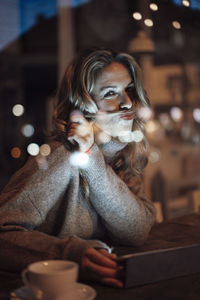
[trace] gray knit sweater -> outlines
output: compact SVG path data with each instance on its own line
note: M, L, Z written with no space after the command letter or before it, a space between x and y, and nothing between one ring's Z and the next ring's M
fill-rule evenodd
M47 168L39 168L36 159L32 157L27 162L24 167L14 174L10 181L1 194L0 199L0 269L14 271L20 271L32 262L45 259L67 259L76 261L80 263L83 252L89 247L108 247L102 242L106 235L111 244L131 246L141 243L146 237L155 219L155 211L152 203L145 198L141 187L133 177L132 182L129 186L118 177L109 164L105 162L105 156L110 157L126 145L112 141L101 147L94 145L89 157L89 164L84 170L84 175L89 187L89 201L85 200L80 182L79 169L70 164L70 154L61 143L55 142L51 144L51 153L47 159Z

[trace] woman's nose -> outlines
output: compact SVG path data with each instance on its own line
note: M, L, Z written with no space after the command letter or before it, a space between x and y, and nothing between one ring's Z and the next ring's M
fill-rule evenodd
M125 109L129 109L131 108L133 103L132 102L131 98L129 96L126 91L124 91L120 98L120 105L119 103L120 108Z

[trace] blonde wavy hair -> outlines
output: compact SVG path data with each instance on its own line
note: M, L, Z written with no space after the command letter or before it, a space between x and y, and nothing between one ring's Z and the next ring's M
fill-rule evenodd
M78 109L85 115L87 119L94 119L95 115L98 110L97 106L92 97L96 79L98 75L105 67L114 62L120 63L127 68L134 83L135 89L132 99L135 109L146 106L147 107L150 105L149 100L143 87L140 68L132 56L126 53L117 53L109 49L93 48L84 51L77 56L69 65L66 70L57 93L57 101L53 118L54 132L53 131L55 139L61 141L69 151L71 149L71 145L67 139L67 132L70 124L69 120L70 114L73 110ZM138 143L133 142L127 144L123 150L118 152L109 164L122 179L128 179L129 175L132 174L139 175L147 163L147 158L148 144L145 137L142 141ZM144 134L144 122L137 116L133 122L133 130L141 130Z

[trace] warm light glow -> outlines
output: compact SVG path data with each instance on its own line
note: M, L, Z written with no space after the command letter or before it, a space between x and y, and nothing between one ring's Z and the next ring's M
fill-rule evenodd
M24 111L24 109L23 105L19 104L17 104L13 106L12 111L14 115L18 117L23 115Z
M138 109L137 113L138 117L144 121L148 121L153 115L153 114L152 110L148 107L140 107L142 108Z
M47 156L39 155L37 156L36 157L36 161L38 165L38 168L42 170L47 170L48 168L48 163L46 157Z
M71 165L81 168L83 168L83 170L86 166L87 167L89 161L89 157L88 154L77 151L76 151L72 153L70 157L70 161Z
M148 133L152 133L156 132L159 128L160 126L158 121L154 120L149 120L146 124L146 130Z
M130 131L122 131L118 137L121 142L128 143L133 141L133 133Z
M34 127L30 124L25 124L22 128L21 130L22 134L26 137L31 137L34 133Z
M143 131L137 130L136 130L132 132L133 137L133 141L137 142L135 143L141 142L144 137L143 133L141 132Z
M177 122L182 120L183 116L183 114L182 110L178 107L172 107L170 111L170 115L173 121Z
M16 159L20 157L21 155L21 151L19 147L15 147L11 149L11 156Z
M142 19L142 15L138 12L134 12L133 14L133 18L136 20L141 20Z
M27 152L32 156L37 156L39 153L39 149L40 149L38 145L39 144L34 143L30 143L32 144L29 144L27 148Z
M158 118L159 118L159 120L162 125L165 129L170 130L173 128L173 124L172 121L169 116L168 113L161 113Z
M48 144L44 144L40 146L40 153L42 156L46 156L50 155L51 151L51 149L49 145Z
M192 137L192 141L196 144L200 143L200 136L197 134L196 134Z
M151 10L156 11L158 10L158 5L154 3L152 3L149 5Z
M199 108L195 108L193 111L193 117L196 122L200 123L200 109Z
M182 0L182 4L187 7L191 6L190 5L190 2L186 0Z
M181 29L181 24L177 21L173 21L172 24L175 29Z
M158 150L154 150L150 153L149 157L149 161L153 163L155 163L159 161L160 159L160 151Z
M127 131L121 132L119 137L118 137L121 142L130 143L128 142L133 142L133 141L137 143L141 141L144 137L143 133L139 130L136 130L132 132L131 131Z
M144 22L145 25L149 27L152 27L153 25L153 21L150 19L145 19Z

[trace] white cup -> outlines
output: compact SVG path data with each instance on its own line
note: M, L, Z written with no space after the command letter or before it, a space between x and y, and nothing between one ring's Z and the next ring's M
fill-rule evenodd
M70 261L60 260L49 260L45 261L42 261L30 264L22 273L22 278L25 284L32 290L34 294L36 299L49 300L74 300L75 295L74 291L78 275L78 264L74 262Z

